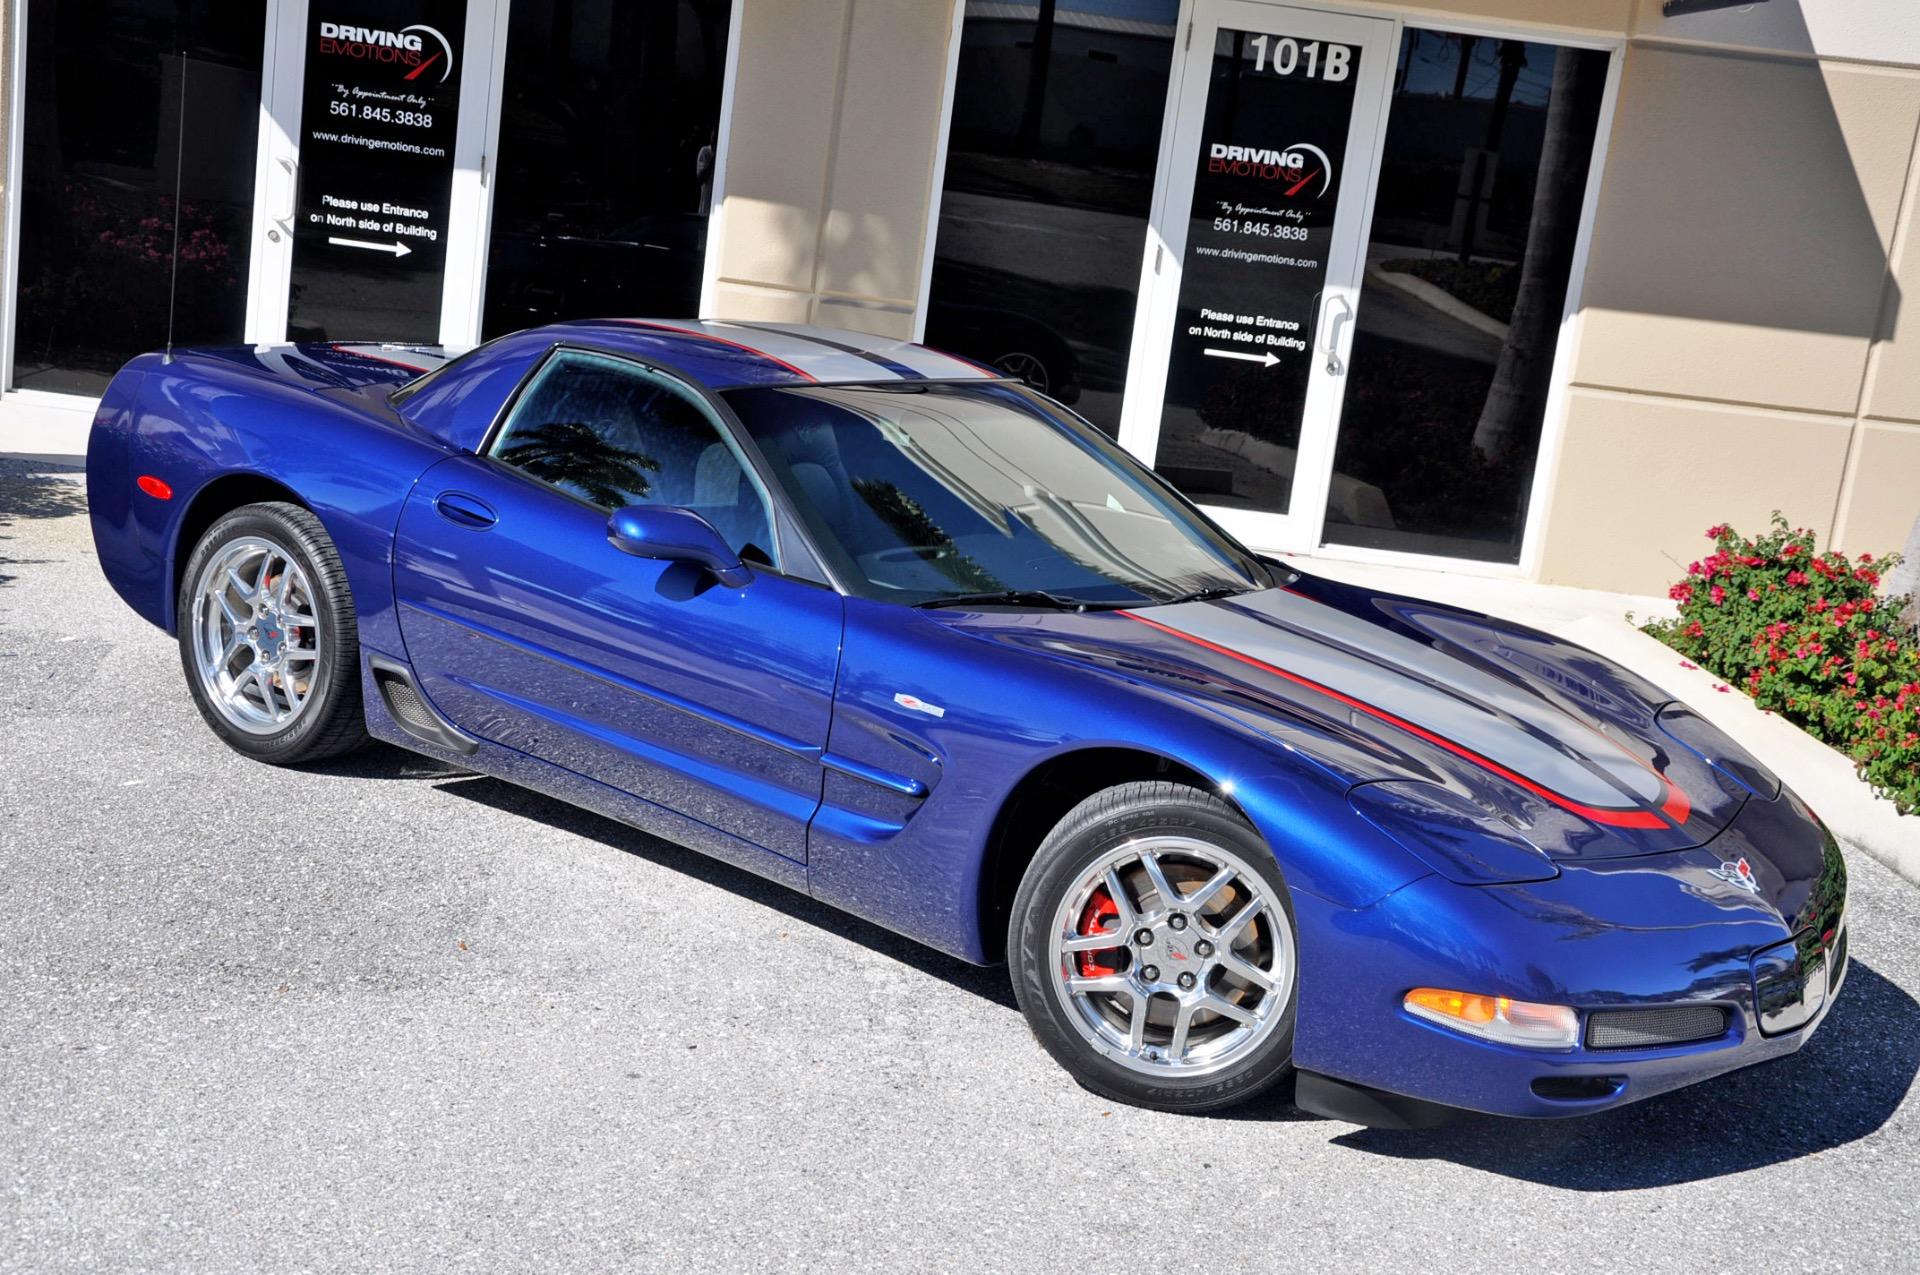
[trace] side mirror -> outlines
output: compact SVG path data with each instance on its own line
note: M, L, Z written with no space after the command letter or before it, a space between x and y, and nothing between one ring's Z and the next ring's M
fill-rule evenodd
M633 556L658 560L690 562L705 569L721 583L731 588L743 587L753 579L750 572L709 521L691 510L673 506L632 505L618 511L609 519L608 538L615 547Z

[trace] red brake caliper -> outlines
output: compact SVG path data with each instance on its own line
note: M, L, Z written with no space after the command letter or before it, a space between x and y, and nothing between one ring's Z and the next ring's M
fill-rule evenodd
M1118 908L1105 887L1099 887L1091 895L1081 917L1077 932L1084 936L1109 932L1109 923L1119 920ZM1120 955L1117 944L1114 950L1083 952L1077 954L1079 971L1082 976L1093 977L1115 974L1121 972Z

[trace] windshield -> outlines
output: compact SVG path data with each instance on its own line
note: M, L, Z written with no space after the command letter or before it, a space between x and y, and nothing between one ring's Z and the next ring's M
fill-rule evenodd
M1007 383L903 384L738 389L725 393L838 576L857 595L913 605L960 597L1015 594L1012 604L1123 605L1170 601L1199 593L1240 592L1266 584L1266 574L1253 557L1211 526L1095 429L1054 410L1031 392Z

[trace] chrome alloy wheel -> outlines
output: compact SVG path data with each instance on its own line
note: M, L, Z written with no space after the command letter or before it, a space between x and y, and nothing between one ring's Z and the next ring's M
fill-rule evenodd
M244 536L229 542L209 558L194 585L192 614L194 665L207 699L231 725L252 735L272 735L286 729L309 703L320 668L321 639L313 590L304 569L283 546L261 536Z
M1186 836L1157 835L1126 842L1084 870L1065 894L1051 930L1049 957L1055 993L1083 1038L1104 1056L1135 1071L1162 1077L1204 1076L1240 1061L1267 1039L1282 1019L1295 982L1296 950L1291 922L1273 887L1232 850Z

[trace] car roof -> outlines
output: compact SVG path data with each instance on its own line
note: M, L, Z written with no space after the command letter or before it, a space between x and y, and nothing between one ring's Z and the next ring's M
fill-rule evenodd
M1004 379L1003 372L911 342L809 325L710 320L626 318L555 323L537 330L561 341L660 360L714 389L746 386Z

